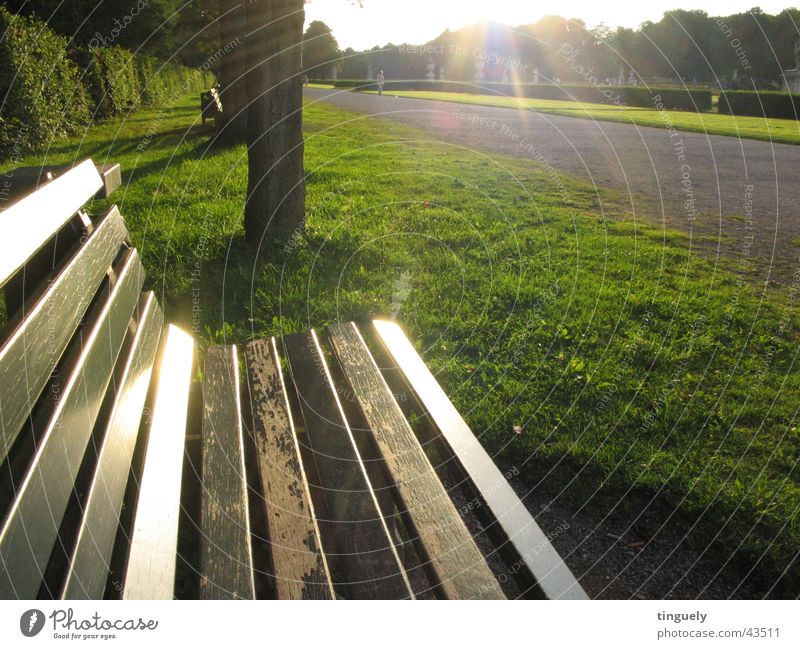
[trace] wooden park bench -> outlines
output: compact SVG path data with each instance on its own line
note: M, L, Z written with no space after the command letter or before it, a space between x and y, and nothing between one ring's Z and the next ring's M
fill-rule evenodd
M207 91L200 93L202 125L205 125L207 119L215 119L215 120L221 116L223 111L221 100L217 88L213 87Z
M145 272L116 206L94 218L83 209L103 183L94 165L86 160L0 212L0 283L6 290L7 321L0 348L0 598L243 598L327 599L340 598L585 598L585 593L396 324L379 320L361 327L352 323L245 344L207 348L198 372L199 347L190 334L166 323L153 292L143 291Z

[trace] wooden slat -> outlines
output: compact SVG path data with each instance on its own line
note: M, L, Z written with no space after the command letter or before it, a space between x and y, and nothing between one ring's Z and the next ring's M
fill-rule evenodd
M85 314L86 310L128 233L118 211L113 208L67 265L59 274L0 350L0 462L4 459L50 376L55 365ZM20 225L20 231L28 226Z
M381 514L378 502L343 410L315 332L285 337L284 346L289 362L291 376L298 395L306 429L306 442L315 466L319 484L313 485L325 504L316 510L327 517L327 525L322 525L323 544L330 563L335 556L338 570L334 567L334 587L344 589L347 596L357 599L383 598L413 598L413 594L386 522ZM327 528L332 533L335 553L328 548L325 536ZM340 569L345 583L337 582Z
M201 567L200 594L202 599L254 599L255 593L247 485L245 471L238 356L236 346L210 347L206 355L203 388L202 462L202 480Z
M0 213L0 286L6 283L13 274L88 201L103 187L103 182L91 160L86 160L31 194L17 202Z
M37 165L39 166L20 167L10 170L4 174L4 180L7 184L9 198L12 200L34 190L39 186L72 169L74 165ZM103 189L94 197L99 198L107 198L122 184L120 163L102 163L95 166L103 181Z
M474 484L515 549L522 564L527 566L545 597L549 599L586 599L586 594L547 538L479 442L410 343L398 325L392 322L375 320L374 326L379 338L401 371Z
M169 325L164 352L160 360L158 384L146 450L123 589L123 599L173 599L174 591L181 486L189 393L192 372L194 349L194 339L174 325Z
M142 300L138 327L122 372L99 452L97 462L84 509L76 544L72 554L62 595L63 599L102 599L104 592L126 486L144 407L164 319L154 294L150 291Z
M251 342L244 348L253 423L253 433L257 451L257 461L267 519L276 593L278 599L331 599L334 595L326 559L320 540L320 534L286 390L274 339Z
M0 529L0 597L32 598L36 595L65 510L100 407L142 286L144 273L135 251L130 251L109 297L103 306L95 325L83 340L80 353L65 386L61 390L53 413L44 431L37 435L39 442L35 456L15 500Z
M359 405L389 474L424 549L430 568L435 575L445 597L449 599L505 599L503 593L429 461L354 323L331 326L330 338L345 377L352 388L349 392Z

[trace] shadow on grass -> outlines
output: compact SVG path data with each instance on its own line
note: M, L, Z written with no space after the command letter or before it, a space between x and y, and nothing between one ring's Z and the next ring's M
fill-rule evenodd
M156 166L163 168L166 162L173 158L187 159L206 147L206 142L201 141L210 135L209 129L198 124L187 128L177 128L165 131L143 132L134 136L118 137L119 131L108 130L107 137L99 137L96 131L93 138L86 133L56 144L45 151L27 157L21 166L52 165L68 164L90 158L96 163L120 162L123 172L130 171L133 166L137 169L144 167L151 169ZM171 153L187 144L194 145L188 153L183 151L174 157ZM144 158L154 158L143 165L137 161ZM153 153L165 150L163 155L153 157Z
M164 149L167 142L174 142L169 151L165 151L163 156L155 157L126 170L124 166L122 170L125 182L131 182L152 174L164 174L169 166L192 160L200 161L214 153L208 139L209 132L207 128L197 125L189 129L175 129L158 134L159 144L159 149ZM115 142L114 152L123 155L133 155L141 148L142 158L148 147L140 138L128 138L121 146Z

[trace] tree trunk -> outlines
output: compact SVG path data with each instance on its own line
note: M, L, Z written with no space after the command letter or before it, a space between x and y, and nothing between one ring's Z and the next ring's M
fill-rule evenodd
M248 196L245 211L245 229L248 242L259 244L264 237L285 240L302 227L305 216L305 194L303 160L301 58L304 15L304 0L253 0L247 5L247 59L248 73L246 83L249 102L247 121L247 134L249 170Z
M247 93L245 84L246 62L246 0L219 0L220 25L219 30L219 50L224 53L220 61L219 77L220 95L223 111L219 126L219 137L225 140L244 142L246 137Z

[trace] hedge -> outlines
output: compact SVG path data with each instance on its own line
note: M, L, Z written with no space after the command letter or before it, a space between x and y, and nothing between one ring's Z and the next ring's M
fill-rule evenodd
M137 56L136 60L139 83L141 90L141 103L145 106L159 106L173 98L188 92L199 92L208 88L214 84L213 74L209 72L203 72L172 63L163 63L153 56Z
M102 61L97 50L81 49L69 51L69 56L79 71L81 82L83 86L91 108L91 118L111 115L113 112L109 103L106 92L105 76Z
M137 71L141 93L141 103L145 106L156 106L167 100L169 96L169 89L166 80L162 74L157 74L160 67L160 62L154 57L143 55L137 58Z
M410 81L387 81L384 85L384 91L421 90L508 96L624 105L639 107L653 107L657 97L664 108L692 111L706 111L711 109L711 91L706 89L660 88L652 88L629 86L598 86L586 84L518 84L489 82L477 83L468 83L451 81L408 80ZM323 80L339 88L354 88L359 90L376 89L375 81L364 80L342 79L342 80Z
M0 156L16 155L49 142L55 137L63 136L85 123L89 114L87 99L76 67L67 56L67 38L54 34L40 19L17 16L0 7L0 62Z
M133 53L120 47L98 48L95 52L99 54L103 67L105 87L108 103L113 115L124 114L136 110L140 105L141 88Z
M89 124L95 119L128 114L141 106L157 106L190 92L198 92L213 83L212 74L173 63L163 64L154 57L138 55L119 47L68 49L68 39L55 34L42 20L15 15L0 6L0 153L0 157L19 156Z
M718 109L721 114L792 119L797 120L800 113L800 95L781 92L725 91L720 94Z
M91 100L93 118L103 118L126 113L136 109L140 104L140 81L134 62L133 54L119 47L105 48L79 49L73 51L69 54L81 72L81 79Z

